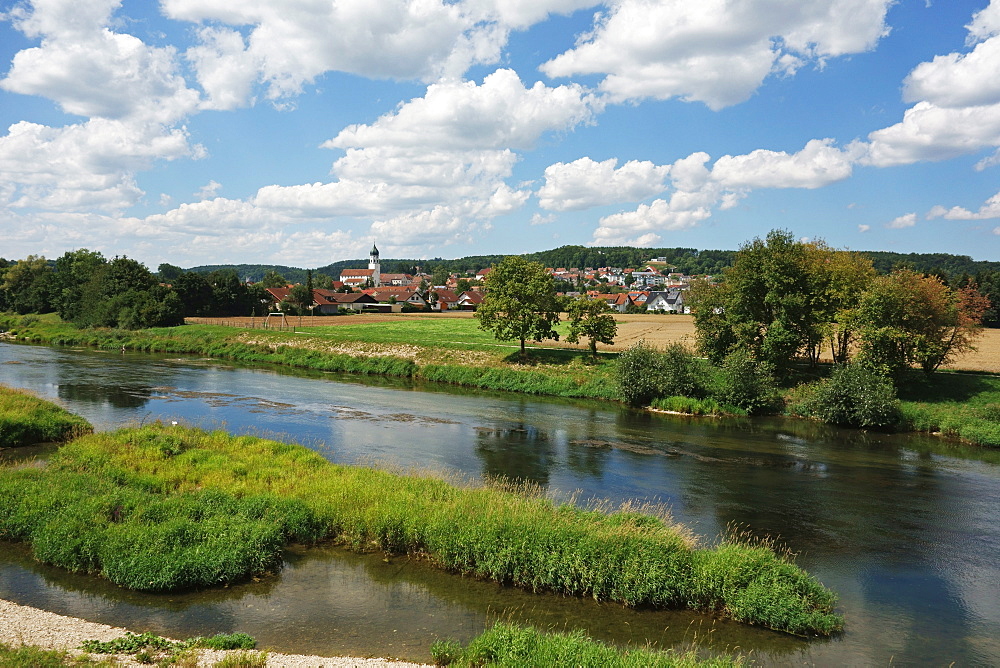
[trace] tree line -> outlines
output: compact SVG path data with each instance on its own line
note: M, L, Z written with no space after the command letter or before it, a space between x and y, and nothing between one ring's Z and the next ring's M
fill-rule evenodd
M222 269L206 274L178 271L167 281L153 273L142 263L124 256L107 259L100 252L80 249L66 253L54 261L35 255L13 263L0 258L0 311L12 311L20 314L37 313L57 313L62 319L84 327L117 327L131 329L182 324L184 316L230 316L262 313L266 299L263 286L245 284L233 269Z
M825 352L837 364L856 362L890 377L915 365L929 374L971 348L991 303L973 283L952 287L939 277L901 267L879 276L870 258L860 253L832 249L823 242L797 242L789 231L774 230L764 239L755 239L741 248L719 283L704 282L693 287L688 302L695 316L699 351L718 364L737 349L783 373L797 358L815 364Z

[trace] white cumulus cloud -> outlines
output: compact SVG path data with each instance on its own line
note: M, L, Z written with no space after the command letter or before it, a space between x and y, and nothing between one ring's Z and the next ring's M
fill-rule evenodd
M807 59L821 64L825 58L871 50L886 32L885 15L893 0L719 0L618 0L597 17L595 29L582 37L576 47L543 64L541 70L552 77L582 74L605 74L600 88L616 100L679 97L688 101L701 101L714 110L745 101L772 72L791 74Z
M819 188L851 177L858 151L852 147L847 150L838 149L832 145L833 139L815 139L808 142L803 149L795 154L759 149L745 155L733 156L726 155L719 158L712 167L712 177L728 188Z
M909 213L898 217L886 224L886 227L890 229L903 229L915 226L917 218L916 213Z
M597 162L588 157L584 157L570 163L556 163L544 169L545 183L537 193L541 207L549 210L560 211L579 210L617 202L636 201L661 193L666 187L665 180L670 170L670 166L658 166L649 161L629 161L617 169L617 160L613 159Z
M952 207L949 209L939 205L932 208L927 215L928 218L944 218L950 220L984 220L1000 218L1000 191L987 200L976 212L957 206Z

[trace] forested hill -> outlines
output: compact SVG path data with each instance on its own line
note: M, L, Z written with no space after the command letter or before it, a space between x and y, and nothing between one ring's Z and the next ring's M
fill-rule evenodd
M861 253L871 258L876 269L880 273L888 273L897 267L904 266L923 273L945 275L949 277L959 277L965 274L972 276L985 271L1000 271L1000 261L977 261L966 255L953 255L945 253L912 253L906 254L882 251L864 251Z
M527 260L539 262L548 267L582 268L613 267L642 269L651 259L664 258L667 264L688 275L717 275L733 261L736 251L728 250L700 250L692 248L590 247L575 245L569 245L558 248L524 255ZM903 266L925 273L957 278L965 275L974 276L984 271L1000 272L1000 261L976 261L969 256L940 253L899 253L883 251L859 251L871 259L879 273L888 273L894 268ZM449 260L438 258L423 260L382 259L382 272L410 273L419 266L429 273L440 267L452 272L478 271L499 262L505 256L497 254L472 256ZM221 269L235 269L241 279L260 281L267 271L273 270L291 282L305 282L306 269L277 265L240 264L236 265L212 265L193 267L190 271L205 273ZM339 261L314 269L315 273L337 277L343 268L367 268L369 262L366 258Z

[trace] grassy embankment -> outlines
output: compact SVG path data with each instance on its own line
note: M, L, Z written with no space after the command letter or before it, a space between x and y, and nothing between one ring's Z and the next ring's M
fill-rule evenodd
M43 442L62 441L74 436L92 431L92 426L84 419L52 403L41 399L29 393L0 385L0 448L24 446Z
M134 332L119 330L80 330L51 316L0 316L0 329L11 331L18 339L47 344L91 346L109 350L129 350L201 355L253 363L272 363L313 369L415 378L479 388L505 390L533 394L618 400L613 374L615 353L603 353L595 363L585 351L566 348L539 348L531 351L530 363L517 363L516 345L500 345L471 318L401 317L388 321L359 316L328 318L337 326L315 327L300 333L246 330L210 325L191 325ZM936 433L981 445L1000 447L1000 375L941 371L927 378L917 371L901 388L901 421L896 430ZM655 404L663 409L696 414L718 414L733 410L710 400L695 400L683 397L666 397ZM648 317L639 323L645 329L632 335L650 335ZM656 320L676 324L677 318L662 316ZM786 395L794 394L794 387L785 388Z
M348 317L357 324L313 328L297 333L260 330L243 330L213 325L191 325L135 331L79 329L50 316L0 316L0 329L7 330L19 340L56 345L79 345L106 349L193 354L253 363L273 363L311 369L414 378L480 388L556 396L616 399L616 393L611 375L613 356L603 355L595 364L582 350L542 348L531 351L531 359L525 364L515 362L517 346L498 345L491 334L478 330L475 320L450 318L434 319L401 318L390 325L366 323L364 315L330 319L342 322Z
M797 634L831 634L841 629L843 619L832 611L836 595L770 547L725 540L712 547L697 547L686 529L629 506L615 512L557 504L529 490L452 484L438 478L335 465L305 447L244 436L157 424L80 437L63 446L44 468L0 468L0 539L30 542L36 559L75 571L100 574L116 584L137 590L162 591L219 585L278 569L286 543L330 540L355 550L419 556L446 570L524 588L638 606L711 610L740 621Z

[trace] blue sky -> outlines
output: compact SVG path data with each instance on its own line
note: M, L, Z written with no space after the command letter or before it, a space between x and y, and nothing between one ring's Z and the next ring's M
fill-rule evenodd
M452 257L488 253L525 253L569 244L733 248L776 227L841 248L963 254L1000 261L1000 0L514 0L27 0L0 4L0 256L13 259L85 248L157 264L272 263L308 267L364 256L375 241L385 257Z

